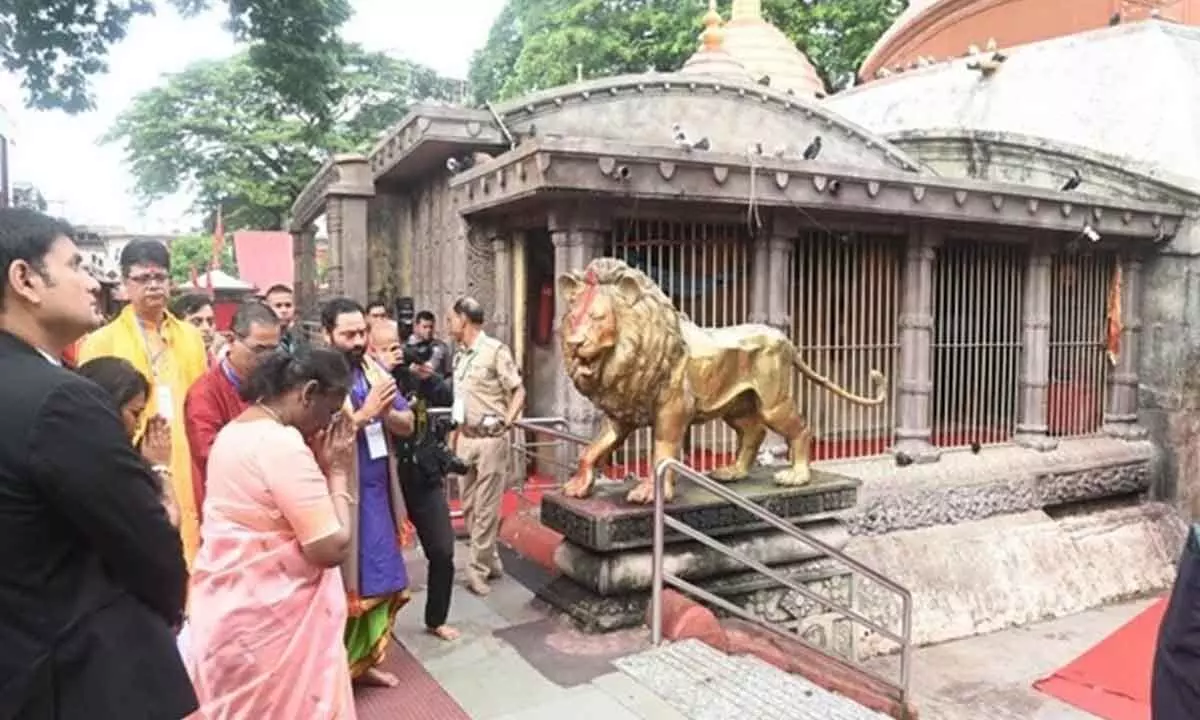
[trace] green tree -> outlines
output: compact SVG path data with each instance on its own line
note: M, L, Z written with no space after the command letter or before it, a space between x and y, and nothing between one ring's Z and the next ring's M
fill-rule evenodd
M573 82L580 69L586 77L643 72L650 68L665 71L677 70L697 47L704 5L697 0L508 0L492 27L486 45L473 55L469 77L475 101L508 99L524 93ZM810 58L830 90L843 88L853 83L855 72L877 39L907 5L907 0L763 0L763 14L786 34Z
M295 198L330 153L365 150L416 101L458 99L460 83L440 77L429 68L351 46L331 89L342 100L328 109L328 122L297 107L275 92L262 71L244 54L226 60L200 62L136 97L102 140L122 145L125 161L135 180L135 192L145 204L181 192L194 196L195 210L211 217L220 204L228 228L281 228Z
M5 69L21 76L29 105L41 109L60 109L73 113L92 109L91 78L107 71L107 56L112 46L124 39L130 23L137 16L152 15L157 9L171 5L189 18L216 5L219 0L9 0L0 4L0 59ZM330 101L329 88L340 70L343 48L338 31L352 15L351 0L224 0L229 12L227 27L238 40L249 43L251 56L275 91L316 115Z

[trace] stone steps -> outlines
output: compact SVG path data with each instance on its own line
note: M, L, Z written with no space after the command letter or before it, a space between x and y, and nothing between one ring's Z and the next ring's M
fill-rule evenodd
M682 640L614 661L619 669L652 691L690 720L880 720L890 720L887 715L868 709L843 696L827 691L799 676L787 673L753 656L732 656L715 649L700 640Z

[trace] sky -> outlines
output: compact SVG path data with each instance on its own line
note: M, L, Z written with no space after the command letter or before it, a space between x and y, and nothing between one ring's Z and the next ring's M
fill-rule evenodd
M35 112L25 108L19 78L0 76L0 104L4 116L1 121L13 141L10 156L10 175L13 182L30 182L39 188L50 204L49 210L76 224L115 226L138 232L183 232L198 224L188 213L188 198L170 198L143 210L131 192L132 178L122 165L120 147L98 145L98 140L135 95L156 85L164 73L178 72L196 60L226 57L237 51L234 43L221 27L223 13L219 10L186 21L167 8L154 17L142 18L131 25L129 34L110 54L110 72L94 80L96 110L73 117L60 112ZM344 29L343 36L368 48L429 65L443 75L464 78L472 52L483 44L492 23L504 0L442 0L433 3L414 0L356 0L356 15Z

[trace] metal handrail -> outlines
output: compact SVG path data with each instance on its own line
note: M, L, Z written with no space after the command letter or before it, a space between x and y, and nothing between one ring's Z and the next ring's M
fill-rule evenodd
M912 645L912 596L907 589L807 532L677 460L672 458L660 461L655 467L654 478L655 489L652 556L651 623L652 642L657 646L662 643L663 585L670 585L790 640L797 641L822 654L829 654L797 634L784 631L764 621L759 617L708 591L665 571L665 532L667 527L735 560L800 594L863 625L900 645L900 679L898 684L850 658L853 664L867 674L897 690L903 702L909 694ZM786 534L811 546L898 595L901 600L901 633L897 635L857 612L817 593L667 514L663 492L666 474L671 470Z

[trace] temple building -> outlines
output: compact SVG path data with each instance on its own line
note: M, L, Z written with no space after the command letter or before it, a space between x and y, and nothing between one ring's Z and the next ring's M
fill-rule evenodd
M555 333L565 305L555 294L555 276L609 255L642 269L700 326L764 323L789 334L811 365L851 391L865 394L870 369L891 380L887 403L857 408L799 381L799 402L813 426L815 466L859 482L855 507L841 514L844 550L911 589L915 641L936 642L1068 614L1170 584L1183 528L1177 510L1190 493L1176 479L1200 471L1190 447L1199 424L1192 371L1200 338L1200 233L1194 221L1200 202L1200 95L1191 89L1200 58L1200 29L1187 26L1200 2L1179 2L1158 12L1136 3L948 0L915 1L873 50L857 87L828 96L810 61L764 18L758 0L734 0L728 23L711 7L697 51L679 71L592 79L482 108L419 105L365 156L336 156L295 201L292 220L301 306L315 305L312 223L324 215L330 240L329 289L361 299L408 297L442 317L457 295L473 294L490 310L489 332L511 344L526 374L530 416L562 416L576 434L592 435L599 415L563 374ZM734 433L717 422L692 429L685 461L703 471L727 461ZM644 430L617 454L614 473L646 473L650 435Z

